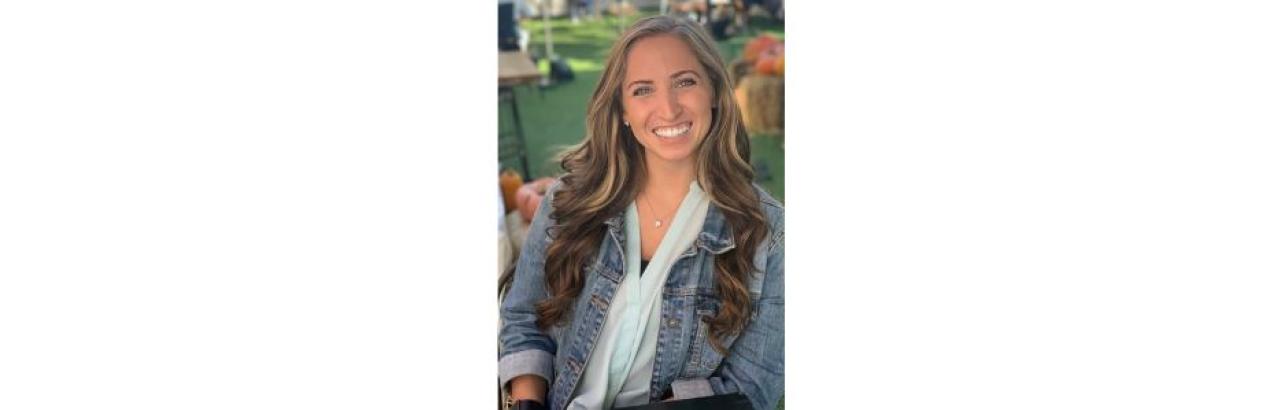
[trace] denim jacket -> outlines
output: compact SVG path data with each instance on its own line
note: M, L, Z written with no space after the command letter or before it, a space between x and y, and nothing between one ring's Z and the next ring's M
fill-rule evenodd
M723 213L714 203L710 207L698 239L676 259L663 286L660 329L649 396L652 403L660 400L669 389L675 399L739 392L748 397L756 409L771 410L776 407L784 388L784 214L782 205L757 186L762 208L770 227L767 237L755 252L755 271L748 281L752 307L750 322L742 332L726 340L728 355L721 355L709 342L707 325L700 318L717 314L721 303L714 286L713 257L734 248L734 241ZM564 409L578 385L624 271L624 214L620 213L605 222L608 227L594 262L587 269L583 285L568 322L544 332L537 327L535 303L549 296L543 277L552 199L560 181L549 188L534 218L518 261L513 283L503 302L501 316L499 375L503 385L516 376L534 374L548 380L547 403L551 409Z

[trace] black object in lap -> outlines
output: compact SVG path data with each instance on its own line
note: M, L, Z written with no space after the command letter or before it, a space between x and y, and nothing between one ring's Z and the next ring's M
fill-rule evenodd
M699 398L652 403L639 406L616 408L613 410L752 410L752 405L745 395L738 393L710 396Z

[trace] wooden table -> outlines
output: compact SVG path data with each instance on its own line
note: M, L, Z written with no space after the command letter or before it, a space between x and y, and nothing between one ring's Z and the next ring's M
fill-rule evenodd
M537 82L541 79L541 75L537 67L527 53L514 51L498 52L499 75L499 86L512 86Z
M515 92L515 86L527 84L537 84L541 79L541 75L537 67L527 53L514 51L498 52L498 81L500 98L508 98L515 126L515 154L521 163L524 179L532 179L530 172L522 124L518 112L518 104ZM502 135L500 133L499 138L501 146Z

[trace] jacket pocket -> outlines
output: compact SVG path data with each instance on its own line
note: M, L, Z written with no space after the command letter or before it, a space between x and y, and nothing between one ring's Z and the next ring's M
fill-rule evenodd
M717 296L710 292L699 292L695 297L694 319L696 323L694 337L690 345L689 355L682 374L682 378L705 378L711 376L719 365L723 357L711 344L709 331L711 326L705 321L717 315L722 301Z

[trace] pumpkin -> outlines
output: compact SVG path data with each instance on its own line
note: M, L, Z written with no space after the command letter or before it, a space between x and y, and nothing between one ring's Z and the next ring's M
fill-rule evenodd
M743 59L750 62L755 62L762 52L771 48L780 41L767 33L749 41L744 46Z
M524 182L522 176L514 170L510 169L506 169L500 173L500 185L504 203L505 211L510 212L516 209L518 205L516 198L517 191Z
M775 67L774 65L773 71L775 75L782 76L784 75L784 56L779 56L776 60Z
M517 191L517 200L520 213L525 222L531 222L538 209L547 190L554 181L554 178L544 177L525 184Z
M781 73L777 71L777 61L783 57L785 52L785 47L783 43L776 43L771 45L766 49L759 53L755 67L755 71L760 74L767 75L778 75Z
M762 75L775 75L774 68L776 65L776 59L772 58L760 58L757 62L755 66L755 73Z
M785 47L784 43L778 42L770 45L759 53L757 57L758 60L770 59L771 60L781 57L785 52Z

